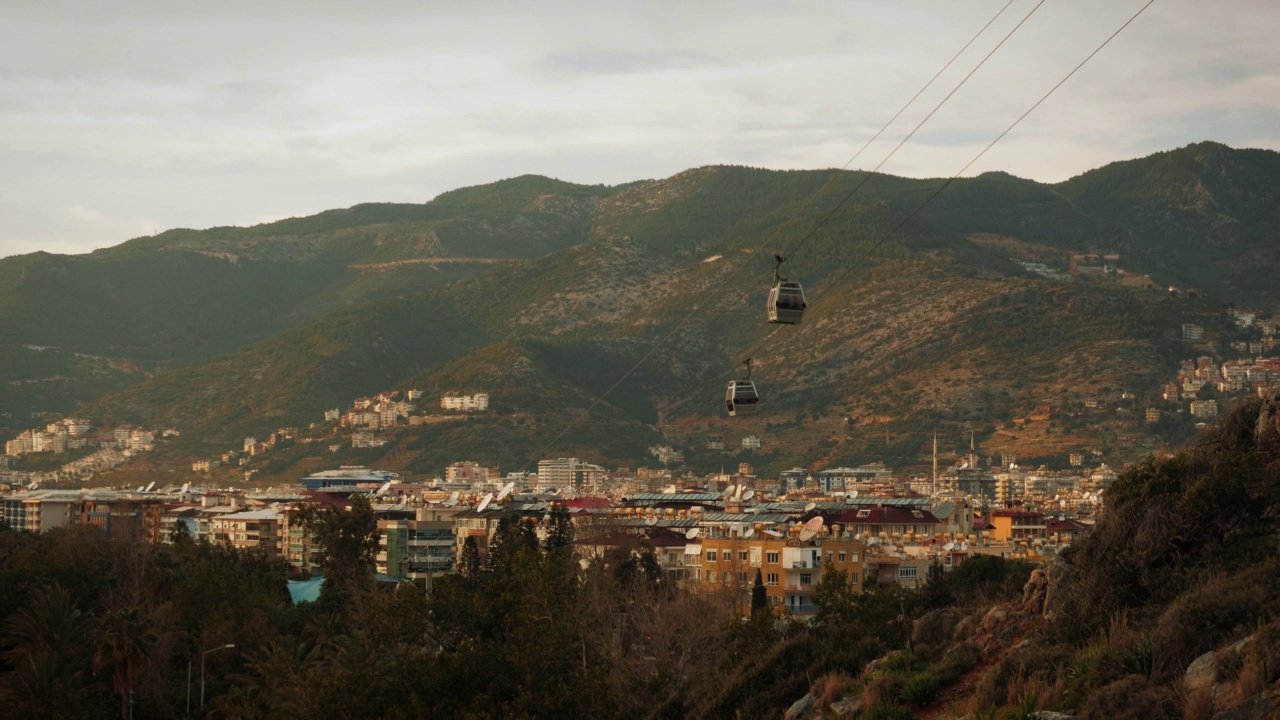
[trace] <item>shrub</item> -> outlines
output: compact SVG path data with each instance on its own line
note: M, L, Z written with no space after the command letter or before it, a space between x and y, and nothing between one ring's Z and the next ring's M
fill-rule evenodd
M1080 709L1080 720L1159 720L1166 717L1170 720L1176 717L1178 702L1168 686L1150 686L1148 678L1138 675L1128 675L1091 694Z
M950 648L934 668L935 675L942 685L951 685L958 681L967 673L977 666L981 660L981 650L976 644L967 641Z
M861 720L914 720L915 716L908 710L891 705L880 704L872 707L861 716Z
M881 705L890 705L896 703L905 682L901 676L889 674L883 674L869 681L864 688L863 695L864 706L871 708Z
M937 697L941 688L939 681L935 676L927 672L921 672L910 677L903 686L899 694L899 698L901 702L917 706L926 706L933 702Z

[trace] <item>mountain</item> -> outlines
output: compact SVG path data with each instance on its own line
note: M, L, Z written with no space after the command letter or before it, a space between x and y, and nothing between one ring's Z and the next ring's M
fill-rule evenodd
M530 176L448 193L424 205L368 205L250 228L173 231L81 257L28 256L0 261L0 322L11 345L0 348L8 388L0 398L19 431L30 409L70 410L77 402L98 419L178 426L185 434L172 453L194 457L237 446L244 435L318 422L324 409L348 407L353 398L395 388L491 391L495 412L459 425L399 434L386 449L360 458L426 471L462 454L511 468L542 451L636 464L652 442L676 443L702 469L744 459L767 469L797 462L920 461L920 444L936 429L946 452L967 445L970 428L990 447L1048 459L1085 446L1114 449L1135 431L1076 412L1087 398L1104 398L1130 422L1141 408L1125 392L1149 399L1190 351L1177 338L1183 321L1224 327L1221 301L1267 310L1280 296L1264 279L1278 261L1265 244L1274 231L1279 154L1203 144L1102 168L1053 186L994 173L957 181L912 218L942 182L842 172L811 202L833 173L710 167L617 187L586 187ZM776 251L789 256L783 274L804 281L811 303L803 326L765 326L762 311ZM723 386L749 354L764 397L760 417L729 421L720 409ZM62 353L64 392L35 396L33 354ZM764 438L761 452L731 457L702 450L706 433ZM1041 433L1016 432L1014 420L1043 404L1064 412ZM550 441L607 390L609 395L555 444ZM1201 295L1173 295L1152 288L1173 284L1201 289ZM1065 280L1066 270L1106 262L1123 273L1081 270ZM1035 274L1032 262L1062 271Z

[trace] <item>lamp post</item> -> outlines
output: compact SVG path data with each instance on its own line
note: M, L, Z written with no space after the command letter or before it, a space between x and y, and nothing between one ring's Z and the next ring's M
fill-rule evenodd
M225 644L225 645L210 649L203 652L201 658L200 709L203 710L205 703L205 657L210 653L220 650L234 648L235 644Z

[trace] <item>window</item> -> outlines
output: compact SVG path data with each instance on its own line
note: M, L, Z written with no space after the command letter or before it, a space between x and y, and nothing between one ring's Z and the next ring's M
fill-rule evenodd
M913 566L901 566L899 569L899 579L909 579L913 580L917 578L917 568Z
M842 563L846 562L847 557L847 553L845 552L840 552L839 555L839 561Z
M850 574L850 579L851 583L855 585L859 583L859 574L855 572Z
M718 553L717 550L707 550L705 554L706 554L706 562L716 562Z
M737 572L737 578L739 583L747 583L747 572Z
M706 571L706 582L711 583L716 582L717 578L717 573L714 571Z
M766 585L774 587L778 586L779 582L779 577L777 573L768 573L766 579Z
M801 573L800 576L800 585L812 585L812 573Z
M856 517L859 518L868 518L870 515L870 510L866 509L858 510Z
M826 560L828 563L832 562L833 556L833 552L831 551L827 551L826 554Z
M738 552L738 560L742 562L747 562L748 558L748 551L744 550Z
M851 556L850 562L854 563L858 563L859 561L859 554L857 553L852 553Z
M775 551L776 552L767 552L767 563L772 564L777 564L780 562L779 553Z

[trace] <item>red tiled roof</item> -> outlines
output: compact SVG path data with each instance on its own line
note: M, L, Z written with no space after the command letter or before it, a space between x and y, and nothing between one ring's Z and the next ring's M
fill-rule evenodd
M1074 532L1079 532L1087 529L1087 526L1072 519L1068 518L1061 520L1055 520L1049 521L1046 525L1046 531L1051 533Z
M587 509L610 508L615 506L607 498L589 497L579 497L564 501L563 506L570 510L577 509Z

